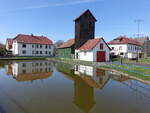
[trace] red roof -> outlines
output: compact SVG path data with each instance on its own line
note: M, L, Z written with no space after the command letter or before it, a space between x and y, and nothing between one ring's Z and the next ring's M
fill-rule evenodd
M15 40L20 43L34 44L44 44L51 45L52 43L52 41L46 37L42 36L39 36L29 35L20 34L13 39L14 40Z
M125 36L121 36L107 43L110 45L115 44L131 44L141 46L140 42L139 42L136 40L131 38L123 37Z
M59 48L65 48L70 47L75 44L75 39L73 38L74 39L70 39L66 42L62 44Z
M13 42L13 39L7 39L8 46L9 44L11 46Z
M95 38L97 39L93 39L89 40L78 49L79 50L90 50L94 48L97 44L98 43L100 42L102 38Z

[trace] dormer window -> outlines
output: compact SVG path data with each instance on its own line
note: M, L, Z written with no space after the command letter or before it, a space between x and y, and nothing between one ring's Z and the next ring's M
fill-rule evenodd
M101 50L105 47L103 47L103 43L100 44L100 48Z

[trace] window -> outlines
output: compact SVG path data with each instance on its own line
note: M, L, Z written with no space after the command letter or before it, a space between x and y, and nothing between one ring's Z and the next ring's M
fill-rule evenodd
M120 53L120 55L124 55L124 53Z
M103 44L101 42L100 47L100 49L103 49Z
M42 51L40 51L40 54L42 54Z
M36 63L36 66L39 66L39 63Z
M47 48L47 45L44 47Z
M23 49L22 54L26 54L26 51L24 50Z
M34 45L32 45L32 48L34 48Z
M49 55L51 55L51 52L49 52Z
M36 54L39 54L39 51L36 51Z
M119 50L122 50L122 46L121 47L120 45Z
M130 50L130 47L128 47L128 50Z
M32 54L34 54L34 51L32 51Z
M22 69L22 73L25 74L26 72L25 68L23 71Z
M110 48L113 50L114 50L114 47Z
M23 62L22 67L26 67L26 64L24 63Z
M51 49L51 46L49 44L49 49Z
M39 48L39 45L36 45L36 48Z
M22 47L25 48L26 48L26 44L23 44Z
M84 56L86 56L86 52L84 52Z
M42 48L42 45L40 45L40 48Z
M45 51L45 54L47 54L47 51Z

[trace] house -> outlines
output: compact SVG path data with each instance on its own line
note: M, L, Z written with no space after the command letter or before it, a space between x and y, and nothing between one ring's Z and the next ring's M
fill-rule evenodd
M71 39L66 42L60 47L58 49L58 55L59 57L68 58L74 58L75 50L76 49L80 48L85 42L91 39L94 39L95 35L94 37L95 33L95 24L96 20L95 18L90 11L91 10L87 10L74 20L75 22L75 38L73 39Z
M134 38L136 41L137 39L138 43L139 41L142 46L142 53L147 56L150 56L150 41L148 36L144 37Z
M53 56L53 51L54 49L52 41L46 37L42 36L40 36L28 35L20 34L15 37L16 38L11 39L7 39L6 44L6 48L8 51L12 51L12 54L15 56Z
M150 57L150 40L146 41L145 41L143 45L143 51L142 52L149 57Z
M108 44L111 49L111 54L113 55L120 56L124 58L134 59L141 56L142 50L142 45L137 41L131 38L127 38L126 36L121 36L109 42L108 43Z
M6 41L6 50L8 51L12 51L12 49L13 39L8 38Z
M110 59L110 49L109 47L103 38L95 38L97 39L93 39L89 40L78 49L75 50L75 59L87 61L99 62L103 62L111 60Z
M74 20L75 22L75 38L69 40L60 47L58 51L58 56L65 58L74 58L80 60L90 61L101 62L109 61L109 55L110 49L108 45L105 42L103 38L97 39L95 39L95 22L97 22L96 18L93 15L90 11L91 10L87 10L84 12L78 17ZM88 45L88 49L87 47ZM101 45L101 49L100 47Z
M75 48L75 39L69 39L69 40L61 45L58 49L58 56L64 58L74 58Z

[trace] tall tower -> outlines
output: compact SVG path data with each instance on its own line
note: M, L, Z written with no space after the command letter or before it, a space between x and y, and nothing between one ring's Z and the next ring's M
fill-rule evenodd
M75 48L77 49L81 47L87 40L94 39L95 35L95 22L97 21L96 19L90 11L91 10L86 10L85 12L80 15L80 16L75 19Z

